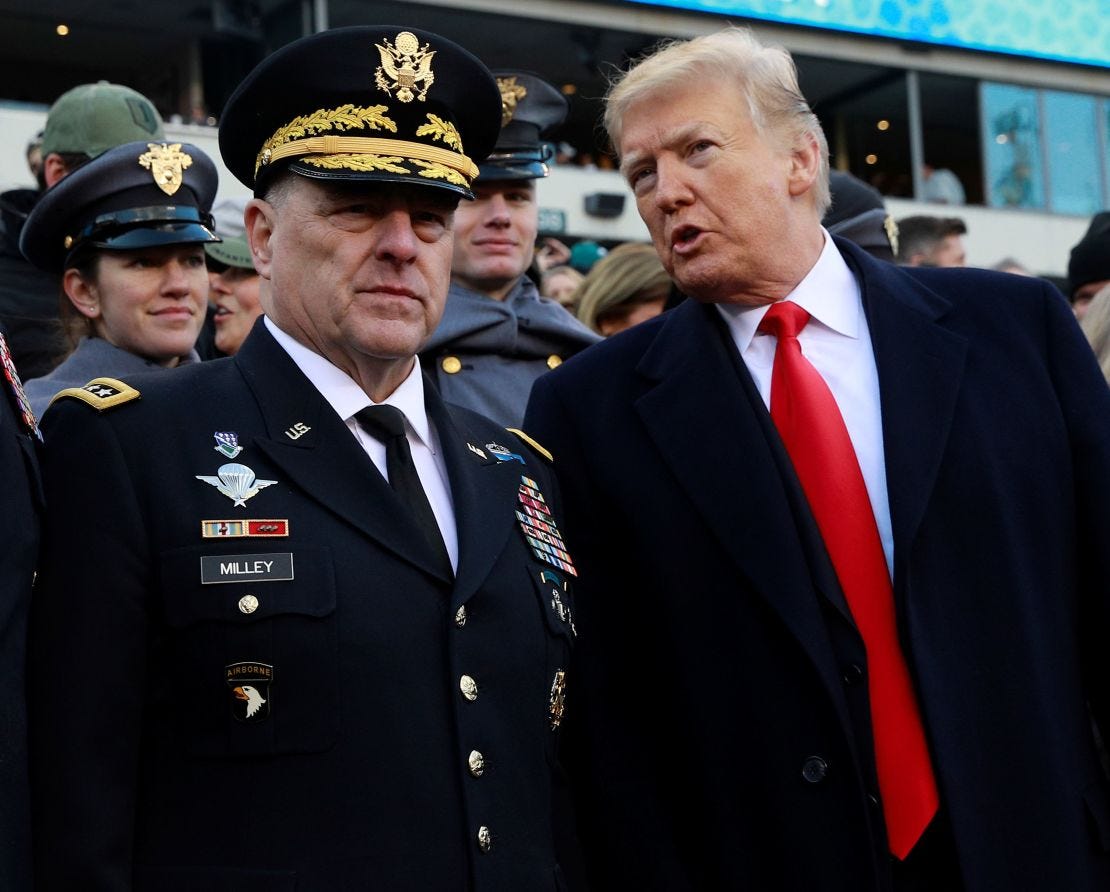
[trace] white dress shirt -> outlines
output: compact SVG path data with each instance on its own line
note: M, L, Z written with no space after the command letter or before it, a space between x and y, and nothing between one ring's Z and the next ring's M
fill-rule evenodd
M458 539L448 475L437 433L432 426L425 410L423 381L419 357L414 357L413 367L406 379L383 403L399 409L406 418L406 433L415 467L436 519L453 569L458 568ZM352 378L322 356L302 344L278 328L267 316L264 323L275 339L346 424L383 477L388 480L385 445L362 429L355 416L359 411L375 404Z
M878 374L858 283L826 231L823 249L813 268L785 299L795 302L812 315L798 339L804 356L825 379L838 405L857 456L879 532L889 572L893 566L893 542L886 476ZM769 308L719 304L718 308L766 406L770 407L772 369L777 342L774 336L757 332L758 325Z

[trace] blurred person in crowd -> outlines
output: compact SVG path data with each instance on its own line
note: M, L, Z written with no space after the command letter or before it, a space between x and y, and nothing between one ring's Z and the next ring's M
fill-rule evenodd
M790 54L763 46L747 30L728 30L665 47L637 63L609 90L605 124L663 265L691 300L577 356L535 384L525 423L557 457L572 550L580 568L576 699L566 741L580 824L595 889L800 889L806 892L1059 892L1102 892L1110 887L1110 792L1090 723L1110 729L1110 392L1065 302L1046 282L981 270L912 269L881 262L819 225L829 201L826 137L800 92Z
M1089 304L1080 325L1083 332L1095 353L1101 369L1109 384L1110 382L1110 282L1094 295Z
M831 203L821 223L829 233L853 241L873 256L889 262L894 262L898 241L898 228L891 215L887 213L882 195L879 191L848 172L830 171Z
M55 272L40 270L27 262L18 249L22 226L45 190L110 147L135 140L160 141L164 138L162 120L149 100L129 87L102 82L77 86L59 97L49 111L38 151L41 159L35 189L14 189L0 194L0 325L7 333L11 353L25 380L45 376L67 352L59 325L60 280ZM27 158L31 164L31 146Z
M33 139L28 142L25 153L29 172L37 184L42 184L43 158L42 151L43 131L39 131Z
M577 297L576 293L585 278L583 274L568 265L561 265L550 268L541 274L540 295L554 300L570 312L574 312L577 305Z
M965 191L959 178L954 172L946 168L937 168L927 163L922 167L922 184L923 188L921 200L928 202L952 205L964 205L966 201Z
M169 369L198 359L194 346L204 320L208 291L204 244L217 241L209 212L218 185L215 165L199 148L189 145L141 142L126 143L102 154L48 190L34 208L23 229L21 247L26 258L38 268L61 276L65 298L61 313L72 352L48 375L27 381L26 389L36 415L41 416L57 393L86 385L91 379L120 377L153 369Z
M443 319L421 353L426 367L444 400L480 412L508 427L519 427L533 380L598 339L554 300L542 297L527 270L532 266L538 223L535 180L547 176L551 146L541 139L566 118L567 100L556 88L535 75L518 71L496 71L502 101L502 130L493 153L479 165L479 175L474 185L475 201L462 201L455 215L452 282Z
M0 398L0 485L3 489L3 510L0 514L0 536L4 542L0 554L0 721L3 731L0 735L0 888L14 892L31 892L30 815L25 678L27 620L38 553L41 514L44 507L38 469L41 436L5 337L0 332L0 387L4 391Z
M210 304L214 307L215 347L226 357L236 353L263 311L260 298L261 278L255 269L243 224L246 199L237 198L220 201L213 209L216 232L222 241L205 245L208 267Z
M561 548L559 496L543 447L470 411L445 404L426 381L416 354L442 314L450 277L452 212L478 172L475 161L490 153L500 128L500 101L493 77L474 56L439 35L392 26L333 29L290 43L262 61L231 96L221 116L220 147L227 168L257 196L247 204L246 226L267 313L233 357L68 392L46 414L43 472L49 511L31 627L33 789L37 881L41 890L336 892L340 890L558 892L567 889L554 840L570 835L556 805L558 726L573 709L574 563Z
M652 245L628 243L617 246L598 261L586 276L579 292L578 319L605 338L658 315L663 311L672 283Z
M900 265L912 267L922 266L931 267L967 267L966 250L963 237L968 232L963 219L919 215L907 217L897 221L898 239L897 261Z
M1093 296L1110 282L1110 211L1104 211L1095 215L1082 239L1072 248L1069 256L1067 293L1074 313L1078 319L1082 319Z
M1030 277L1035 276L1027 267L1015 258L1011 257L1005 257L994 264L991 268L996 271L1009 273L1015 275Z
M534 266L541 275L555 267L569 264L571 253L570 247L560 240L553 237L543 237L536 247L534 254Z
M568 263L571 267L583 274L588 274L593 267L607 252L607 248L590 239L585 239L576 242L571 248Z

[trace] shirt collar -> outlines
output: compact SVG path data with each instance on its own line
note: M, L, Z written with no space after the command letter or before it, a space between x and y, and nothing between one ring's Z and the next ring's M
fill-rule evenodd
M859 338L862 307L858 283L827 231L822 227L824 242L819 258L809 272L784 299L794 302L810 313L812 318L831 330L850 338ZM769 305L753 307L731 304L718 304L717 308L724 318L741 353L747 349Z
M325 358L280 329L269 317L265 317L264 323L279 345L287 352L298 367L344 421L348 421L360 410L375 404L351 377ZM402 411L409 424L424 445L433 450L430 427L425 407L423 379L419 357L416 356L410 374L381 404L394 406Z

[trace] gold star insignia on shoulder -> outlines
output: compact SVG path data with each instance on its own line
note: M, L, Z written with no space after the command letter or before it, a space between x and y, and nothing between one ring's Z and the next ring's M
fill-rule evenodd
M117 379L104 377L94 379L82 387L64 389L54 396L51 403L66 398L76 398L100 412L139 398L141 393L136 389Z

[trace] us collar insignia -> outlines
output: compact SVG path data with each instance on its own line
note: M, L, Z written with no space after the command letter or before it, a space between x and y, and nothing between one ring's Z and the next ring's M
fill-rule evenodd
M38 440L42 441L42 436L13 361L6 341L2 333L0 333L0 365L9 388L14 397L23 425L28 433L34 435Z
M512 119L518 102L527 95L527 89L522 85L517 84L517 77L497 77L497 85L501 96L502 110L501 126L505 128Z
M196 478L213 486L222 494L232 499L235 506L245 506L245 501L251 498L264 488L277 483L273 480L258 480L253 470L244 465L236 463L223 464L218 470L217 476L196 475Z
M574 576L578 575L550 509L537 484L533 479L522 475L518 495L520 510L515 513L524 538L535 557Z
M525 463L523 458L520 454L514 453L504 446L494 443L486 443L485 448L500 462L518 460L521 464Z
M436 51L429 51L429 45L420 46L418 39L411 32L403 31L398 34L391 45L387 37L382 44L376 44L382 64L375 70L375 85L404 104L410 102L415 98L421 101L425 99L428 89L434 84L434 75L430 66Z
M230 700L232 713L235 719L241 722L256 723L264 720L270 716L270 685L273 680L273 665L253 662L241 662L225 666L225 678L231 694Z
M226 456L227 458L232 459L242 452L242 447L238 445L236 432L215 432L213 435L216 441L215 450Z
M174 195L182 185L183 170L192 165L192 157L181 151L181 144L163 144L148 144L149 151L139 156L138 160L141 166L151 171L156 185L165 193L170 196Z

